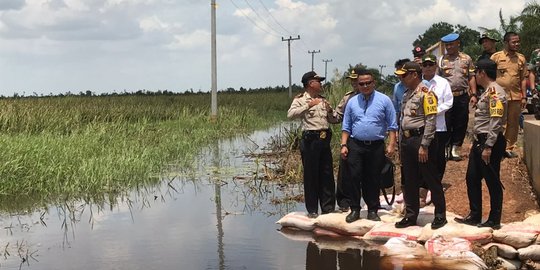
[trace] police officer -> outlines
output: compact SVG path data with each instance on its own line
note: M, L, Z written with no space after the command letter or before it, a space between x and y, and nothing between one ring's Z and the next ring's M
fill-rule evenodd
M436 95L422 83L422 70L419 64L414 62L408 62L399 70L395 71L396 75L401 77L402 82L407 88L404 96L401 114L400 139L400 153L402 164L401 171L405 205L405 217L394 225L397 229L416 225L417 218L419 213L419 187L423 180L427 185L432 195L432 201L435 207L435 216L431 225L431 229L437 229L447 224L445 199L441 181L438 176L436 162L436 148L433 142L436 129L437 101Z
M339 167L338 171L336 193L336 198L338 206L341 212L348 212L350 208L350 197L347 192L347 188L343 184L346 177L350 177L350 171L347 163L344 159L340 157ZM352 97L358 93L358 84L355 82L358 76L357 74L360 69L358 68L354 68L347 77L350 81L353 90L346 93L339 103L334 111L334 115L340 123L343 119L344 113L348 100Z
M456 222L483 227L491 227L495 229L500 228L500 223L502 211L503 191L503 187L500 178L500 163L505 149L506 143L503 133L505 121L507 101L505 91L499 84L495 82L497 74L497 66L495 62L489 59L479 60L476 66L476 74L477 82L487 90L480 97L475 112L475 124L473 132L475 139L469 155L469 160L466 175L467 192L469 200L470 213L464 218L455 218ZM480 223L482 218L482 179L485 179L488 189L490 197L490 205L491 209L488 218L484 223Z
M507 109L507 123L504 135L507 141L505 157L513 158L518 156L513 150L516 146L519 129L519 120L521 112L525 107L527 102L526 91L527 70L525 56L518 52L520 45L520 38L518 34L514 32L507 32L504 36L504 49L493 54L491 58L497 65L497 83L503 87L506 92L506 96L508 100Z
M316 218L318 215L318 204L320 204L322 214L333 212L335 208L335 192L332 157L330 145L331 137L330 123L337 123L338 121L333 114L333 109L324 97L320 93L322 90L322 82L325 78L318 75L313 71L305 73L302 77L302 81L305 92L296 96L293 101L288 111L288 119L301 119L302 135L300 143L300 149L304 171L303 175L305 203L309 218Z
M459 34L452 33L440 38L445 47L446 53L439 60L439 71L440 75L449 81L454 98L452 108L448 110L446 117L447 127L450 139L449 160L459 161L463 159L460 154L467 128L469 115L469 101L474 105L477 101L476 94L476 83L474 77L474 67L473 62L470 56L460 51L460 45Z
M389 97L375 89L375 80L372 73L367 70L360 70L356 81L360 93L351 98L347 104L343 120L341 142L341 157L346 160L350 169L350 177L346 178L346 187L352 187L348 190L351 198L350 213L346 218L346 222L351 223L360 218L360 202L363 197L368 209L367 219L380 222L377 212L380 205L379 196L380 184L379 179L385 160L385 152L390 156L394 154L395 150L397 125L396 120L396 114L392 103ZM388 145L385 150L385 138L388 132Z

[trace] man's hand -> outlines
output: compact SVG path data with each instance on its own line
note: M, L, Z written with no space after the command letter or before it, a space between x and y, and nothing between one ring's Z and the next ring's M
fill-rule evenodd
M420 146L419 148L418 155L418 159L420 163L426 163L428 159L428 149L423 146Z
M473 96L472 95L470 99L470 103L472 107L472 108L476 108L476 104L478 103L478 97L474 95Z
M486 165L489 164L490 160L491 152L491 148L487 147L485 147L482 152L482 159L485 163Z
M521 108L522 110L526 108L527 103L527 99L526 98L522 98L521 103Z
M310 108L316 105L317 105L323 101L321 98L314 98L316 99L312 99L308 104L308 105Z
M341 152L340 150L341 156L341 158L344 160L346 160L348 155L348 150L347 146L343 146L342 148L341 146Z

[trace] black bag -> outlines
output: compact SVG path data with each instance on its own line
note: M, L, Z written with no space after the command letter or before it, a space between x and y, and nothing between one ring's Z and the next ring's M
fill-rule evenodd
M388 205L392 205L395 199L395 191L394 178L395 166L391 159L389 157L385 157L385 163L381 172L380 188L383 193L385 200L388 204ZM392 197L390 201L388 200L386 190L386 189L391 188L392 188Z

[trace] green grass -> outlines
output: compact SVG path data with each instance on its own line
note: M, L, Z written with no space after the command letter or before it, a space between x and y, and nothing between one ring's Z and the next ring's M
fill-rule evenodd
M0 173L0 201L7 201L19 197L36 199L31 205L41 205L49 201L71 199L122 193L135 188L158 183L170 167L188 167L199 150L211 141L244 133L269 126L285 119L290 102L287 93L218 93L219 116L217 121L210 121L210 94L162 96L62 97L4 99L0 100Z

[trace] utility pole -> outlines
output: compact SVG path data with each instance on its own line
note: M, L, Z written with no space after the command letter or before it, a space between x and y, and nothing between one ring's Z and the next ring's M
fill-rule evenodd
M316 53L320 53L320 50L314 51L316 50L310 51L308 49L308 53L312 54L312 61L311 70L314 71L314 54Z
M325 79L327 76L327 64L328 62L332 62L332 59L328 59L324 60L325 59L321 60L325 63Z
M212 79L211 88L211 119L215 121L217 118L217 65L216 34L216 0L211 0L211 81Z
M385 66L387 65L378 65L380 69L380 80L382 80L382 72L383 68L387 67Z
M300 39L300 37L299 35L295 38L290 37L286 39L282 37L282 41L287 41L288 47L288 64L289 82L289 98L292 98L292 85L291 68L292 68L291 61L291 52L290 47L291 41Z

